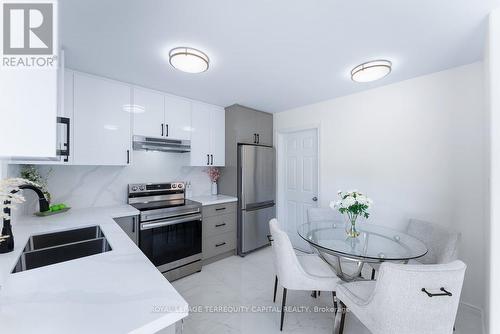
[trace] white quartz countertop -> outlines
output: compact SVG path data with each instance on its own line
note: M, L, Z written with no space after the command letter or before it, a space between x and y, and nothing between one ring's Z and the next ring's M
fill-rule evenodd
M47 217L23 217L13 221L15 248L13 252L0 255L0 333L65 333L154 333L173 324L188 315L188 304L149 260L112 219L114 218L140 214L137 210L129 205L113 207L72 210L65 213ZM113 250L104 253L12 274L11 273L30 235L96 225L99 225Z
M190 198L192 200L200 203L204 206L219 204L234 202L235 202L239 201L237 197L222 195L210 195L206 196L197 196Z

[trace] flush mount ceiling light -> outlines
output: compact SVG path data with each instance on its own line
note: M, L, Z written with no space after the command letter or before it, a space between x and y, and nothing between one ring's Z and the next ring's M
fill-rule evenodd
M177 69L184 72L191 73L201 73L207 71L209 67L209 59L207 55L203 52L199 50L193 48L185 47L179 47L172 49L169 53L169 61L172 66Z
M387 60L376 60L361 64L355 67L351 72L351 79L356 82L369 82L381 79L386 76L391 72L392 67L392 63Z

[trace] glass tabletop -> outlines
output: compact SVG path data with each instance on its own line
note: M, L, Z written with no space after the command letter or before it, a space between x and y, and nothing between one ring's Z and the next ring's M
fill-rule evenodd
M357 229L361 234L356 238L349 238L346 234L344 222L325 221L325 222L306 223L298 227L298 233L303 239L319 250L327 253L333 255L370 262L395 261L404 261L421 257L427 253L427 248L421 241L404 233L377 225L366 223L356 225Z

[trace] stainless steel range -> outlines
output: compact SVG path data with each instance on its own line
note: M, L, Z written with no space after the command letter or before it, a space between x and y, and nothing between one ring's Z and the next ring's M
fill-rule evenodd
M201 204L196 202L185 199L185 185L181 182L165 183L129 184L128 191L128 203L140 211L139 238L139 247L144 253L169 281L172 281L201 270L202 266L202 223Z

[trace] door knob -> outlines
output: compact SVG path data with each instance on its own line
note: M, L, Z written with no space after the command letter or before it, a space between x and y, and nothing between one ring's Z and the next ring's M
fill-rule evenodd
M316 196L311 199L316 202L318 199Z

